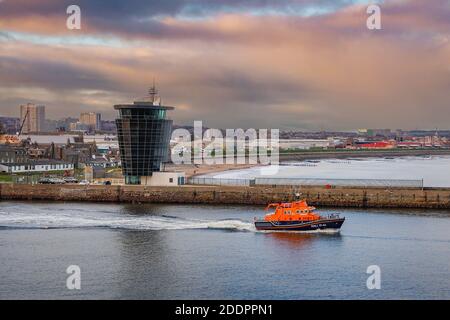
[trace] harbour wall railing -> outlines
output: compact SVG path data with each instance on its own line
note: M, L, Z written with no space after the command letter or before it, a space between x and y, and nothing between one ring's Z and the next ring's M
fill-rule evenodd
M221 179L210 177L193 177L188 179L188 184L195 185L205 185L226 186L250 186L255 185L255 179L227 179L219 178Z
M405 179L334 179L312 178L255 178L255 185L281 185L304 186L333 186L356 187L400 187L423 188L423 179L419 180Z
M334 179L312 178L281 178L259 177L251 179L229 179L209 177L193 177L188 179L188 184L195 185L237 186L252 186L256 185L277 186L321 186L334 187L338 186L347 187L396 187L419 188L423 188L424 184L423 179L419 180L409 179Z

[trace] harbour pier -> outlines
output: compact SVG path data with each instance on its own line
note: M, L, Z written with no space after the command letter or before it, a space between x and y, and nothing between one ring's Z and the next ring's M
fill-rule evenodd
M104 202L147 203L167 203L229 205L265 205L269 203L295 200L298 197L306 199L311 205L323 207L388 208L450 209L450 188L385 187L352 187L336 186L332 187L324 186L266 186L262 185L248 186L214 186L206 185L196 186L190 185L167 187L158 187L134 185L48 185L0 184L0 201L11 200L79 201Z

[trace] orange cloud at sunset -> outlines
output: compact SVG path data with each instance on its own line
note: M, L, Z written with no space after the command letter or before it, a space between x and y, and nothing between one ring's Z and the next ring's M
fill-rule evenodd
M447 1L415 1L387 1L382 4L382 30L372 31L366 28L366 5L347 3L328 12L314 15L261 13L256 14L250 8L230 12L221 8L198 17L187 16L179 13L162 14L151 18L138 20L131 13L122 20L112 12L109 19L86 12L81 31L70 31L65 28L64 7L61 15L48 3L49 15L12 10L7 14L0 14L0 114L18 115L18 105L32 99L47 105L49 115L56 118L93 109L113 117L112 104L130 101L145 94L146 88L156 76L164 100L167 104L185 106L172 114L176 122L186 124L198 119L216 127L272 127L312 129L354 129L360 127L423 128L445 127L450 119L447 110L450 73L450 8Z

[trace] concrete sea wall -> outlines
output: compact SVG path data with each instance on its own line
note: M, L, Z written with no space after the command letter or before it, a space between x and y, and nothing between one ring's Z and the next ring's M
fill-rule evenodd
M306 198L310 204L318 206L346 207L399 208L450 208L450 188L427 188L423 189L415 188L354 188L338 187L330 189L324 187L260 186L249 187L245 186L191 186L169 187L121 186L105 186L101 185L95 186L73 185L38 185L0 184L0 200L35 200L68 201L121 202L154 203L181 203L204 204L251 204L263 206L270 202L289 201L294 199L297 192L302 198Z

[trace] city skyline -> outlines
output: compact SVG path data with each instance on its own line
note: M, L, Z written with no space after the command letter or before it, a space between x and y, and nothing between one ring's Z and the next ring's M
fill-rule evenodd
M136 100L156 78L164 102L178 107L173 119L178 124L190 124L195 120L203 120L212 127L244 127L310 130L350 130L362 128L447 129L450 118L447 109L449 74L447 63L450 56L450 9L447 1L424 2L416 0L379 2L382 16L382 30L366 29L366 8L371 1L238 1L132 1L132 5L110 0L108 5L78 0L82 15L82 30L67 30L66 25L68 1L17 1L3 0L0 5L0 115L16 117L18 106L28 102L46 105L48 117L56 119L86 112L99 112L107 119L114 119L113 105Z
M44 124L39 131L51 133L52 132L57 131L58 127L52 128L48 128L49 123L61 122L67 122L74 125L72 126L81 128L76 130L77 131L84 129L90 128L101 131L100 124L106 122L111 123L115 122L115 118L109 119L103 118L103 114L100 112L88 112L88 111L73 115L56 117L49 117L44 113ZM386 128L380 127L366 128L356 127L354 128L337 130L329 129L331 130L317 129L298 129L294 128L282 129L282 132L312 132L327 132L331 133L335 132L348 133L356 133L365 134L362 132L375 131L388 131L392 134L396 132L423 131L430 131L443 132L450 131L450 128L446 127L438 128L411 128L407 129L403 128ZM21 108L29 105L46 108L46 106L28 102L19 106L19 114L17 115L7 116L0 113L0 122L5 119L17 121L17 125L19 128L23 120L21 113ZM193 123L174 123L175 126L180 127L193 127ZM224 130L227 128L217 128L220 130ZM249 129L248 127L244 127L241 129ZM205 129L210 128L208 125ZM24 126L28 121L24 122ZM33 129L31 132L35 132Z

